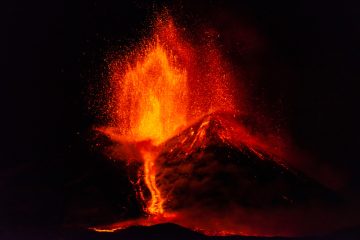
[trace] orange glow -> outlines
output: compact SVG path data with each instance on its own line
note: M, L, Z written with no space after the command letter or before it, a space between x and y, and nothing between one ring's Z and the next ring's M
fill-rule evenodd
M134 67L128 67L124 76L120 79L115 79L117 85L119 83L119 90L117 98L118 110L117 108L118 126L124 136L134 141L151 140L154 144L158 144L169 138L178 129L186 124L186 114L188 102L187 74L185 70L176 66L176 56L167 53L158 40L150 45L145 56L140 56Z
M150 194L150 199L145 199L143 189L137 189L141 201L146 201L145 211L151 215L165 215L167 210L163 206L166 200L157 186L154 168L154 162L157 157L157 148L164 142L185 128L192 122L211 112L218 110L235 109L229 89L230 82L229 75L221 64L220 56L213 43L209 42L204 49L203 55L199 55L197 50L188 42L183 39L180 32L176 27L171 17L166 14L157 18L152 38L146 41L126 57L114 62L110 65L112 87L114 94L111 105L115 106L111 114L112 125L102 129L103 132L114 140L123 143L139 143L136 147L141 156L143 164L143 179ZM124 158L130 159L129 153L125 153ZM206 81L200 79L201 74L205 77ZM202 64L201 68L195 66Z
M146 140L150 140L153 145L157 145L170 137L178 130L186 125L186 118L188 99L187 75L186 70L176 66L176 56L166 51L157 38L153 43L149 44L145 56L140 55L133 67L129 66L126 70L125 74L119 79L114 76L115 84L118 84L118 91L116 96L118 107L116 117L117 127L123 135L130 141L139 142ZM164 210L162 206L164 201L156 185L155 175L153 169L154 161L156 157L156 153L150 150L139 149L144 162L144 180L151 195L146 210L149 214L163 214Z

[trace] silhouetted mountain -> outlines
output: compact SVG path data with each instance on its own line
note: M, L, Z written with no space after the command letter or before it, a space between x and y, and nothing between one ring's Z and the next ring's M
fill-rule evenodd
M257 208L268 208L310 204L314 202L332 202L338 199L336 195L325 187L296 170L290 167L281 160L270 154L247 133L233 118L225 114L212 114L205 117L165 143L163 150L155 162L157 167L157 184L161 191L167 198L166 208L175 209L187 208L198 205L211 209L219 210L235 204L242 207Z

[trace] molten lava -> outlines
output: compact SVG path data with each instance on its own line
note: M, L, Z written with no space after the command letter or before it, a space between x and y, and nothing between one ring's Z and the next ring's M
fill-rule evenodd
M161 144L181 131L191 123L209 113L219 110L235 110L229 87L231 85L229 75L224 68L220 56L213 43L209 42L201 53L184 40L171 18L167 15L157 19L152 38L146 41L128 57L112 63L110 67L111 73L111 82L114 93L111 104L115 106L112 112L112 125L102 130L105 134L122 143L147 143L137 145L137 149L142 157L143 165L143 179L150 194L150 199L147 200L145 211L151 215L161 215L165 213L163 205L166 200L157 186L154 168L154 162L157 157L157 149ZM142 191L139 196L145 196ZM201 63L201 68L197 67ZM143 201L145 197L141 197Z
M141 151L142 154L144 162L144 178L146 185L148 188L151 194L151 198L147 206L147 211L151 214L156 214L156 215L165 213L164 212L163 205L164 201L163 196L162 198L161 193L156 184L156 174L154 171L154 162L156 158L156 155L151 151Z

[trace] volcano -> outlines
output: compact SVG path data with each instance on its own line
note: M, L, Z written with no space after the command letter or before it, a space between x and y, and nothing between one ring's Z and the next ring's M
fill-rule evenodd
M230 66L223 56L216 42L217 35L205 30L205 40L198 42L186 37L185 28L178 27L171 16L166 12L157 17L153 25L151 37L145 40L125 57L115 58L109 65L109 78L108 101L105 105L104 115L109 116L106 125L96 128L114 144L107 153L110 159L126 162L135 197L140 206L139 217L123 217L123 221L108 226L92 228L97 231L113 231L135 225L147 226L170 222L210 235L228 235L235 234L250 235L288 233L295 226L274 226L266 219L276 216L278 221L289 222L292 215L288 213L286 218L282 211L301 207L332 202L337 197L332 192L288 165L286 146L276 132L255 120L266 118L250 111L251 107L245 105L243 90L233 74Z
M274 152L258 138L255 133L250 133L241 118L225 112L217 112L205 116L162 144L156 147L156 156L151 167L158 198L162 200L161 205L163 212L159 214L150 214L144 209L143 218L127 220L112 224L91 229L98 231L114 231L134 226L149 226L166 223L174 223L208 235L270 235L285 231L278 231L268 220L264 224L264 219L276 217L277 221L287 221L296 222L301 221L294 216L294 210L310 209L315 206L331 205L341 200L337 194L284 162L277 154L276 148ZM144 179L136 183L137 193L143 194L142 199L154 197L150 194ZM288 226L285 235L295 230ZM146 171L141 166L137 165L139 172ZM256 227L245 226L256 224Z
M157 185L162 194L168 199L164 207L173 210L178 210L184 207L189 208L204 207L210 210L223 210L232 205L237 205L248 208L270 208L304 204L310 204L314 201L332 201L336 199L336 195L320 184L284 163L282 159L268 153L259 145L250 145L249 134L239 132L244 131L231 114L221 113L214 113L208 115L165 143L161 152L155 162Z

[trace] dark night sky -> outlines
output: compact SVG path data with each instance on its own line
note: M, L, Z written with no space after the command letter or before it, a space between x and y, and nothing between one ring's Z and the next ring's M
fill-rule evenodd
M121 45L127 45L141 38L147 20L151 18L153 6L163 6L159 1L150 4L145 1L135 0L131 1L70 1L9 1L1 3L2 55L1 93L2 131L0 158L0 226L35 225L55 225L63 222L66 205L66 185L82 169L84 164L96 165L88 148L87 133L95 121L93 113L88 110L88 87L100 83L105 64L104 59L106 53ZM235 54L237 37L227 37L224 47L235 63L242 64L248 75L248 81L254 81L253 96L256 102L271 112L275 109L281 109L280 120L285 122L295 146L313 157L312 168L317 167L324 175L322 168L330 169L330 173L339 171L339 189L353 197L359 194L360 179L358 174L359 164L359 98L357 84L359 79L360 5L355 1L197 1L167 1L168 6L182 6L180 13L185 13L185 23L191 24L188 19L201 19L216 28L226 36L231 36L236 27L227 28L225 24L231 19L254 31L260 50L241 50Z

